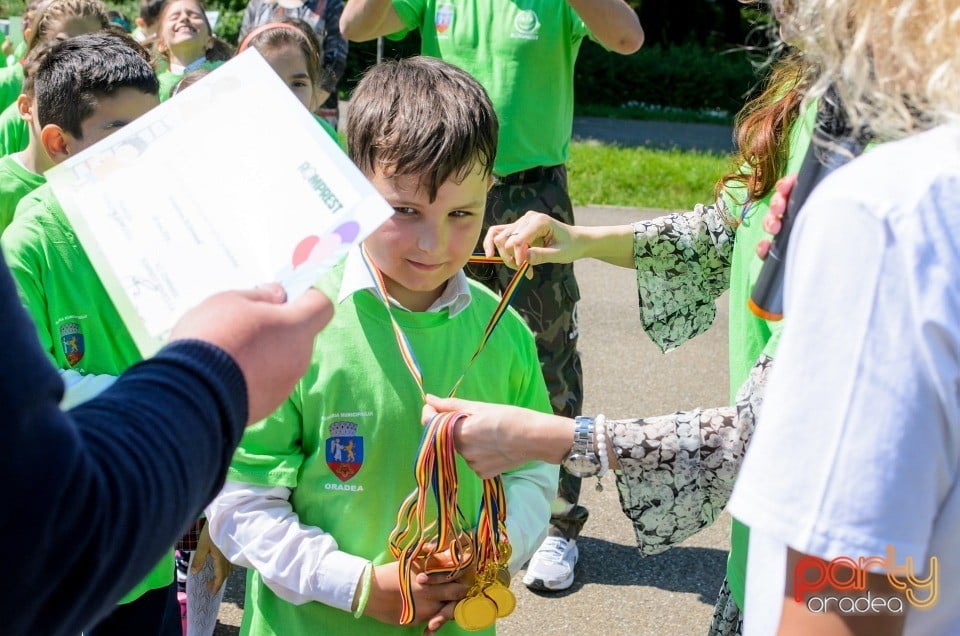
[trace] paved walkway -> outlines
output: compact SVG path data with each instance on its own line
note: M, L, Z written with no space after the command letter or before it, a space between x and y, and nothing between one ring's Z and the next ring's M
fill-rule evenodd
M719 154L725 154L733 152L735 148L731 126L699 123L668 122L605 118L601 117L575 117L573 123L573 139L580 141L595 141L608 144L617 144L630 147L642 146L661 149L694 150ZM350 103L343 100L340 104L340 126L346 121L346 116Z
M725 154L733 152L735 148L731 126L711 124L612 119L599 117L575 117L573 125L573 139L580 141L587 141L591 140L633 147L641 146L662 149L694 150L719 154Z

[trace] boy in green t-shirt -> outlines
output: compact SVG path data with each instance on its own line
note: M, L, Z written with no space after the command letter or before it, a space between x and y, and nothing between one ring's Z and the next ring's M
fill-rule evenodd
M497 120L484 89L465 72L433 58L410 58L373 67L354 90L347 126L347 142L353 160L394 208L396 214L363 242L373 266L382 273L391 310L387 310L357 249L317 285L338 302L335 318L316 341L312 364L285 404L272 416L248 429L234 458L224 490L207 510L209 535L229 559L249 568L242 634L421 634L425 620L433 630L452 616L454 605L469 589L460 581L419 577L412 583L416 610L413 625L400 626L399 569L387 545L401 503L414 487L413 466L422 432L420 389L402 358L390 315L403 332L420 366L425 392L447 395L467 365L498 302L494 295L462 273L479 235L496 150ZM479 396L549 412L550 406L532 334L512 309L505 314L459 388L458 396ZM545 534L558 477L556 467L530 463L504 476L513 572L525 562ZM460 508L471 518L479 509L482 481L458 458ZM442 633L464 633L456 624L447 624Z
M24 304L36 324L40 341L64 376L68 400L77 401L76 393L94 390L142 358L49 186L44 184L21 201L12 224L4 232L0 242ZM158 83L147 53L130 38L115 34L102 33L71 38L55 45L37 67L34 80L36 126L43 149L51 164L58 164L90 146L157 105ZM160 633L165 620L180 624L173 580L173 551L129 594L115 612L85 633L95 636L101 633ZM96 559L96 555L86 555L82 558Z
M342 34L352 41L363 41L381 36L399 39L412 30L420 31L421 53L445 60L469 72L488 91L502 126L494 172L498 179L488 197L485 227L513 222L529 211L539 211L567 224L575 223L565 164L569 156L574 100L574 66L583 38L591 38L609 50L630 55L642 45L643 33L637 14L624 0L366 0L346 3L340 22ZM518 291L513 303L536 336L540 361L555 413L567 417L580 416L583 403L583 372L578 346L577 304L581 295L572 263L551 263L538 266L536 277ZM588 509L579 503L581 481L563 469L549 536L527 569L523 582L531 589L559 592L572 586L579 553L576 541L588 518ZM502 265L471 265L468 275L498 292L509 283L513 271Z

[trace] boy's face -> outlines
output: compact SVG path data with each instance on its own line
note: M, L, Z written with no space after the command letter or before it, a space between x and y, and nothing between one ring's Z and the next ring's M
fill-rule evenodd
M159 104L157 95L148 94L134 88L125 87L119 89L108 95L98 96L95 112L89 117L81 122L82 138L77 139L65 130L62 134L68 151L65 156L53 159L58 163L103 139Z
M428 191L420 186L417 176L390 177L379 169L369 177L378 191L395 208L395 214L363 242L373 260L382 272L389 294L406 308L413 311L425 311L442 293L447 281L466 264L478 240L484 214L487 193L493 178L484 175L481 167L476 164L460 184L453 177L442 184L434 201L430 203Z

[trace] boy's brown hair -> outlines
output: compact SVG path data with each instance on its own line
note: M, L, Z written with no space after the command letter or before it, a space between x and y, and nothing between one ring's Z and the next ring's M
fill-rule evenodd
M467 73L436 58L420 56L384 62L369 69L352 93L346 127L349 156L365 174L372 175L378 168L394 176L416 175L433 200L442 184L452 178L459 182L479 164L487 176L492 172L497 147L498 121L492 105L483 87Z

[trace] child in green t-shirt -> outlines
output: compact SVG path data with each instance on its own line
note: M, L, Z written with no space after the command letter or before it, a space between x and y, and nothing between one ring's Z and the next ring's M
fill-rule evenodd
M141 358L141 356L48 185L42 186L22 200L14 220L0 239L3 251L25 305L36 325L41 343L64 374L68 399L75 403L77 392L94 391ZM42 146L52 164L58 164L84 150L158 104L158 84L147 53L130 38L112 32L73 37L55 45L39 65L34 76L35 112ZM116 611L85 633L95 636L102 633L157 634L165 619L180 623L173 581L172 551L122 602Z
M482 338L498 299L483 287L467 280L463 271L479 236L497 143L497 120L484 89L465 72L434 58L411 58L374 66L355 89L346 127L351 158L395 209L395 214L363 242L372 267L382 273L390 308L386 308L360 250L355 250L317 285L339 303L334 319L316 341L311 366L286 403L272 416L248 429L234 458L224 490L207 510L210 536L228 558L249 569L242 634L421 634L424 621L434 630L452 616L454 606L469 590L464 581L418 576L413 583L414 625L400 626L399 568L387 545L401 502L414 487L413 466L422 432L420 391L401 354L391 315L419 363L425 392L445 395L453 388ZM460 385L458 396L484 396L550 413L550 405L531 332L512 309L505 314ZM504 476L513 572L532 554L545 534L558 479L557 468L530 463ZM471 518L480 506L481 480L458 458L460 507ZM463 633L456 624L448 624L442 633Z
M214 36L203 5L199 0L169 0L162 5L157 24L156 49L167 67L164 71L157 73L160 84L160 99L165 100L169 98L175 86L186 73L201 68L211 69L217 67L230 57L230 48Z
M40 63L52 47L54 43L44 43L34 48L23 62L24 74L23 91L14 104L0 115L0 146L10 146L16 149L6 151L0 162L0 235L11 222L18 204L23 197L45 183L44 172L54 165L41 144L39 126L35 123L36 103L33 78ZM15 112L14 120L8 115Z
M136 41L146 46L152 45L156 37L158 24L160 13L166 0L141 0L140 3L138 16L135 20L135 25L132 35Z

